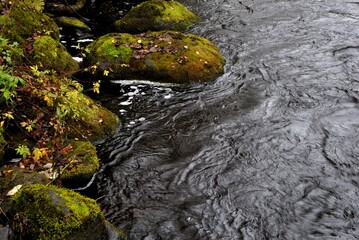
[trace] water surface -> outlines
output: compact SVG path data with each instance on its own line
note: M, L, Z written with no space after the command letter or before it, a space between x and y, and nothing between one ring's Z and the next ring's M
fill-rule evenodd
M214 82L184 88L146 85L117 86L113 96L102 99L103 104L119 115L123 121L116 134L97 147L107 168L96 178L101 197L99 202L109 221L124 229L130 240L243 239L247 240L280 239L359 239L359 128L359 23L359 5L341 0L305 1L295 0L280 1L274 0L258 1L216 0L197 2L186 0L185 4L202 17L202 22L188 30L211 40L218 45L226 59L225 74ZM250 6L253 12L247 10L244 5Z

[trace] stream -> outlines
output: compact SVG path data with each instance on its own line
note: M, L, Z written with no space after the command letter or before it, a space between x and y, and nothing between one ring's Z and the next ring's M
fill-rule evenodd
M210 39L217 44L226 59L225 74L214 81L205 84L182 87L141 84L117 84L108 95L101 99L102 104L117 114L123 122L114 135L97 145L104 166L95 179L99 196L98 201L109 221L124 230L130 240L201 240L324 239L359 239L359 5L341 0L319 0L315 1L293 0L209 0L183 0L185 5L202 17L202 21L187 31Z

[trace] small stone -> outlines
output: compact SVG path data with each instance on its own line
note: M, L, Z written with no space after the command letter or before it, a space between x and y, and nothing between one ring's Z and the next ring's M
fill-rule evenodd
M43 168L48 169L52 168L53 164L54 163L48 163L44 165Z

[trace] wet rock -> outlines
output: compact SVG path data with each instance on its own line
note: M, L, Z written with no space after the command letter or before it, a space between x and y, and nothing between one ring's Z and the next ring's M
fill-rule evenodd
M88 46L89 53L83 63L88 66L97 65L97 74L103 76L105 72L110 79L147 79L161 82L178 83L184 83L203 82L212 80L219 76L223 71L224 60L217 47L208 40L196 35L190 34L185 34L173 31L163 31L134 35L126 34L109 34L101 37Z
M118 31L123 32L134 33L138 33L150 31L171 30L179 31L184 30L190 25L198 21L199 19L197 16L180 3L176 1L152 0L144 2L133 8L121 19L115 22L115 26Z
M86 185L89 181L95 172L99 169L100 164L96 153L96 149L94 145L87 141L72 141L71 144L73 151L69 153L69 154L65 156L68 159L69 163L63 170L60 176L63 186L76 187L81 187Z
M10 231L9 227L0 227L0 239L3 240L7 240L9 239Z
M51 1L47 1L46 6L47 10L51 12L59 13L64 14L68 14L73 13L80 10L85 6L86 2L86 0L77 0L75 4L73 5L69 5L67 1L63 1L64 3L53 2Z

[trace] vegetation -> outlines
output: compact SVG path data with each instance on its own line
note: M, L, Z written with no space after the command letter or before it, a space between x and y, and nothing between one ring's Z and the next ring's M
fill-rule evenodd
M61 185L61 173L68 179L70 175L88 177L98 169L99 165L95 147L87 140L96 140L113 131L118 123L116 115L98 105L83 93L84 86L72 78L72 74L79 70L79 65L59 42L59 29L52 19L43 13L36 3L43 3L43 1L32 1L35 5L16 0L15 2L5 1L0 4L0 9L3 14L0 18L0 161L0 202L1 206L0 225L4 223L11 225L15 238L32 239L61 239L65 237L74 239L91 238L93 233L89 229L103 235L94 239L103 239L105 226L102 213L94 201L52 186L36 185L36 183ZM9 159L15 159L16 163L4 165ZM10 196L16 193L21 188L20 192L9 201ZM7 153L6 160L1 158ZM95 92L99 92L98 85Z

